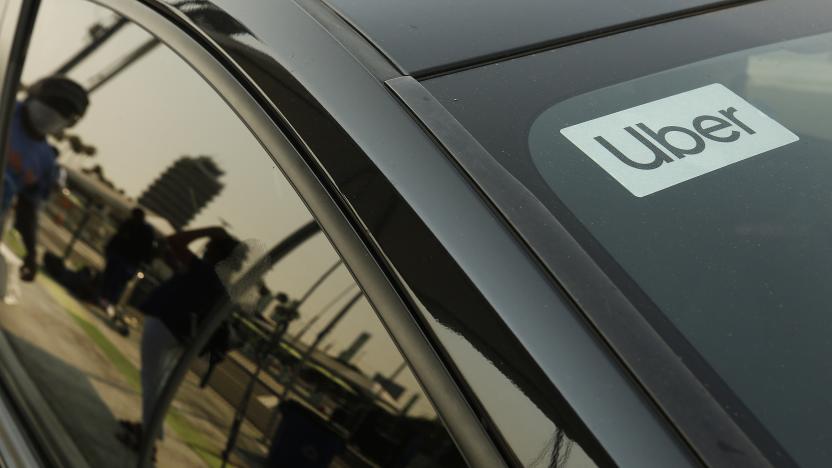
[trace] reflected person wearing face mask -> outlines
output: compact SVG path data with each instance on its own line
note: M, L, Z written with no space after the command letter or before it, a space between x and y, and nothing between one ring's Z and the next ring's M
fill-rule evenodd
M47 198L58 177L59 171L56 161L57 153L47 140L47 136L56 134L74 124L86 111L89 102L86 90L73 81L63 77L49 77L38 81L29 88L27 97L23 102L16 104L10 125L2 194L0 201L0 220L4 221L15 199L25 195L27 203L20 203L17 209L28 211L17 219L26 220L25 226L18 226L26 251L20 277L25 280L32 280L36 271L36 251L37 215L40 203Z

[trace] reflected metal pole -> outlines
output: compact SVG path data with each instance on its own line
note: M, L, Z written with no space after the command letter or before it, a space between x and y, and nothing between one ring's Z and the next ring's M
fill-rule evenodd
M340 259L336 262L320 276L294 305L294 310L298 310L300 307L325 280L344 262L339 258ZM296 341L319 317L315 316L310 319L310 320L303 328L299 334L295 338Z
M92 217L93 208L89 207L84 210L82 217L77 226L73 231L71 237L66 246L63 255L63 261L67 262L73 251L76 243Z
M133 64L138 60L150 52L160 44L159 38L152 38L121 59L120 61L113 65L111 69L100 73L93 77L92 83L88 85L87 92L91 94Z
M322 283L344 262L340 259L336 262L318 278L318 279L306 292L301 298L298 302L296 307L298 307L305 302Z
M407 362L403 362L386 378L390 381L394 381L397 376L401 374L407 367Z
M302 354L290 373L290 379L284 386L283 390L279 398L280 403L285 402L289 394L294 388L297 382L298 377L303 366L324 339L346 315L364 294L360 289L342 308L318 334L315 340ZM265 427L265 431L263 435L264 439L268 437L272 430L278 411L279 404L273 411L268 422Z
M293 338L294 342L300 342L301 337L327 312L348 293L356 286L353 282L326 305L322 308L320 312L311 318Z
M403 372L407 366L407 362L403 361L389 376L385 377L385 379L390 382L394 382L395 378ZM385 391L384 386L380 384L380 388L374 393L374 398L378 399Z
M235 447L239 432L245 419L249 403L253 394L256 383L259 382L259 378L270 350L279 343L288 326L288 321L281 320L276 327L266 344L257 352L257 364L249 379L240 402L235 411L235 415L228 437L225 448L222 453L221 468L225 468Z
M246 413L247 408L253 392L255 384L258 380L265 363L270 356L270 350L278 346L288 327L288 321L284 318L278 318L278 322L266 344L257 354L257 365L250 378L240 402L235 412L235 416L222 457L221 468L226 466L233 450L236 445L236 441ZM340 258L318 278L294 306L296 309L307 300L319 286L344 262ZM271 424L271 419L266 426L267 429Z
M413 407L420 398L420 394L416 393L411 396L411 397L401 410L400 413L401 416L406 417L408 413L412 410Z
M108 27L106 27L98 35L94 37L90 43L85 46L56 70L52 75L65 75L81 63L125 26L129 23L127 19L123 17L119 17L115 23Z

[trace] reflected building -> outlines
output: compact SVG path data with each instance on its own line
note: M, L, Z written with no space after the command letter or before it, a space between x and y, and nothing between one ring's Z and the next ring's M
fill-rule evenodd
M224 173L210 156L189 157L183 156L177 160L160 175L142 194L139 199L139 204L159 214L168 220L176 230L180 230L190 222L208 203L219 195L224 188L224 184L219 180Z

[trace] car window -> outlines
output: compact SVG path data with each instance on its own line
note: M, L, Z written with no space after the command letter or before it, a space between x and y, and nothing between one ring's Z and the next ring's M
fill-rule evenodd
M223 99L175 53L133 24L90 2L47 0L42 3L15 104L0 213L5 221L0 280L0 340L8 343L9 352L0 356L0 366L28 390L19 405L38 408L32 423L41 442L72 464L131 466L144 442L158 466L462 466L463 460L405 360L350 273L278 167ZM158 405L158 399L178 368L187 369L169 408ZM162 430L152 433L150 421L162 417ZM198 357L192 361L181 360L192 349Z
M830 67L831 23L814 20L829 12L829 5L805 0L783 11L771 4L768 17L777 19L778 28L763 26L744 17L743 9L676 25L648 28L616 37L576 45L427 81L426 85L509 172L555 214L668 341L726 409L773 459L818 467L828 459L829 447L820 441L830 433L826 421L832 410L825 392L830 376L824 356L829 353L829 296L824 292L830 258L827 202L830 196L827 72ZM666 44L708 29L720 25L743 40L694 42L678 51ZM613 66L604 60L638 49L642 52ZM765 34L743 36L746 27Z

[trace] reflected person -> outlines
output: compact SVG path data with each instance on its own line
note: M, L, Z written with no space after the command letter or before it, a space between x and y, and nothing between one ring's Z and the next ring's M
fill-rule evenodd
M256 301L252 310L252 317L259 319L264 319L267 310L269 305L272 301L274 299L270 290L264 284L260 284L258 288L258 297Z
M277 303L269 315L269 319L275 322L279 322L283 321L287 323L296 320L299 316L298 307L300 303L296 300L290 301L288 296L285 292L280 292L275 297Z
M131 210L130 217L120 225L117 231L110 239L105 247L106 265L101 277L99 288L99 303L107 312L110 317L115 317L116 313L114 306L118 301L130 279L135 275L142 263L148 262L152 259L155 237L153 229L145 220L145 211L137 207Z
M177 233L167 238L168 253L167 260L175 270L174 275L157 287L139 308L144 314L144 321L141 344L142 423L122 421L117 437L130 448L138 451L144 429L150 421L156 400L168 376L187 345L196 335L199 326L210 312L230 299L223 277L240 269L245 255L245 246L220 227L212 227ZM187 246L200 239L208 239L201 258L194 254ZM162 438L162 430L157 437Z
M20 277L28 281L33 280L37 271L36 240L38 225L37 217L41 202L47 199L60 174L56 160L57 152L47 141L47 136L58 134L78 121L86 111L89 102L87 93L83 87L71 80L63 77L49 77L38 81L30 87L25 101L16 103L10 124L2 193L0 200L0 219L4 222L15 199L22 199L25 193L25 203L19 203L18 210L24 211L18 215L17 226L21 234L26 251Z

